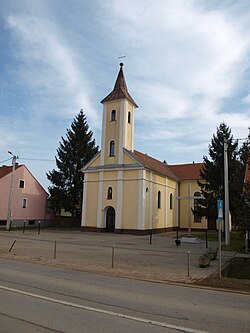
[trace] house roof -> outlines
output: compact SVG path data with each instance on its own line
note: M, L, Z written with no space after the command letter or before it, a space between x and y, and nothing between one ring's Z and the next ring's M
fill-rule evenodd
M172 172L173 172L182 180L196 180L201 179L200 172L204 164L202 163L192 163L188 164L172 165L168 165L168 166Z
M245 172L244 184L250 184L250 157L248 157L248 159Z
M178 176L175 175L168 167L168 165L148 155L135 150L133 151L135 152L129 151L128 151L131 156L133 157L141 164L145 167L150 169L154 171L164 175L173 179L178 180Z
M122 67L123 67L123 63L120 63L120 69L116 80L115 85L112 92L104 98L101 102L102 103L114 100L122 99L126 98L128 100L137 108L138 106L128 92L126 83Z
M8 174L12 172L12 166L8 166L4 165L0 167L0 179L4 177ZM20 165L17 163L16 162L15 169L17 169L23 165Z

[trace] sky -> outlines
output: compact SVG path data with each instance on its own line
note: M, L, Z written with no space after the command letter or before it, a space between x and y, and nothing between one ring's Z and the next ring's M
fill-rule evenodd
M59 143L79 111L83 108L97 144L101 145L102 107L101 100L112 91L119 69L122 55L123 68L129 92L138 105L135 118L135 149L170 164L202 162L204 155L208 155L208 146L218 126L224 121L231 129L234 138L246 138L249 132L250 120L250 1L216 0L69 0L0 0L0 165L11 165L9 151L18 156L20 165L24 163L45 189L50 186L45 173L56 167L55 158Z

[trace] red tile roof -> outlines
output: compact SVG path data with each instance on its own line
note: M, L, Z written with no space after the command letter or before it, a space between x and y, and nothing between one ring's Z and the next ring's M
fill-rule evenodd
M5 166L0 167L0 179L4 177L8 174L12 172L12 166L7 166L3 165ZM18 163L16 163L16 165L15 169L16 169L22 166L23 165L18 165Z
M135 150L134 152L129 151L129 154L134 157L137 161L145 167L150 169L156 172L164 175L173 179L178 180L178 178L168 167L168 165L152 157L148 156L148 155Z
M102 103L109 101L115 100L122 99L126 98L128 100L137 108L138 106L128 92L126 83L122 67L124 63L120 63L120 70L118 74L118 76L116 80L115 85L112 92L104 98L101 102Z
M201 179L200 172L203 166L203 163L193 163L189 164L172 165L168 165L169 168L182 180L196 180Z

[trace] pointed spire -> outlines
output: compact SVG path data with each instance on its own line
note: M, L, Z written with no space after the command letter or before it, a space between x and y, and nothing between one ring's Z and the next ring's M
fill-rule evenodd
M123 63L120 63L120 68L114 87L112 92L104 98L101 102L102 103L109 101L121 99L125 98L131 102L136 108L138 107L134 100L133 99L128 92L126 83L123 71Z

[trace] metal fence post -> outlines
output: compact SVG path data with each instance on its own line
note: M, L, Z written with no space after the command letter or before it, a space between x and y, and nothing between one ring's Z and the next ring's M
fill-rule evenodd
M25 231L25 227L26 221L24 219L23 226L23 234Z
M54 249L54 259L56 259L56 255L57 245L57 241L55 238Z
M190 251L188 251L187 254L187 277L190 277Z
M151 228L150 233L150 246L152 243L152 236L153 230Z
M111 266L113 269L114 265L114 255L115 245L112 245L112 266Z
M12 249L16 242L16 241L15 239L9 250L10 253Z

